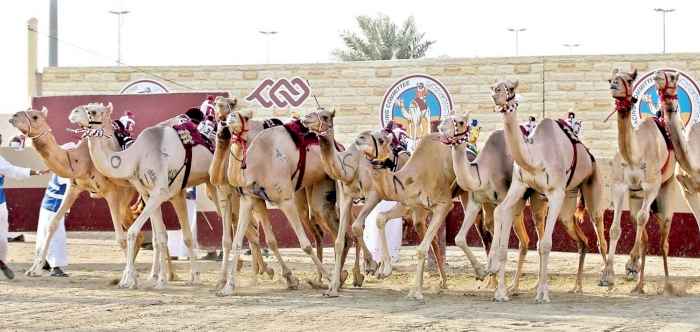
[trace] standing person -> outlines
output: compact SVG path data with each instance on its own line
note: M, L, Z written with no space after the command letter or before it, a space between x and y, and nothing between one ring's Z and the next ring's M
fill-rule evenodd
M195 256L197 255L196 242L197 244L196 201L196 187L186 188L186 200L189 224L192 236L192 240L191 244L193 247ZM183 232L181 228L180 230L168 231L168 243L169 253L172 260L176 260L180 257L189 257L188 251L183 240Z
M534 114L529 117L528 122L526 122L523 126L527 132L528 135L532 133L532 132L536 126L536 119L534 115Z
M18 180L25 179L35 175L41 175L49 173L51 171L47 169L41 171L37 171L29 168L15 166L6 161L1 155L0 158L0 269L8 279L14 279L14 274L10 268L6 265L8 249L8 233L9 229L8 216L8 212L5 197L5 192L3 188L5 177ZM0 135L0 144L2 143L2 139Z
M565 121L577 136L581 128L581 121L577 121L575 118L575 114L571 108L570 108L568 113L567 114L567 120Z
M41 205L37 230L36 241L36 256L41 255L44 244L49 234L49 226L50 222L56 214L63 200L70 180L59 176L54 173L50 179L43 199ZM67 266L67 244L65 226L65 216L60 219L57 229L50 241L46 256L46 260L43 269L50 270L52 277L69 277L60 269ZM61 148L68 150L75 148L76 144L72 142L62 144Z
M21 148L25 139L25 135L21 133L16 133L10 140L8 145L11 147ZM8 238L8 242L23 242L25 241L23 232L8 232L7 236Z

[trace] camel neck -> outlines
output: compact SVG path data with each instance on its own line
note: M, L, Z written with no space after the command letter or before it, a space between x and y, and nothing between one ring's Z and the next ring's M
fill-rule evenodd
M634 131L632 125L630 108L625 109L617 111L618 140L618 145L622 158L630 165L636 165L641 157L636 154L634 140Z
M242 144L244 144L240 139L235 142L230 144L230 153L228 167L228 179L230 184L236 187L245 187L246 184L243 175L244 170L243 167L243 161L245 161L246 156L246 152ZM244 136L243 140L246 138Z
M89 167L90 163L85 160L89 155L86 144L82 142L74 149L70 151L65 150L58 145L53 135L50 132L42 137L33 139L33 145L35 149L49 169L61 177L73 179L81 179L89 175Z
M467 142L463 142L452 146L452 150L453 166L458 184L462 188L469 191L475 191L480 190L483 184L480 178L480 174L472 174L476 173L471 161L467 158Z
M682 169L691 174L695 174L698 168L693 166L697 164L697 158L692 153L688 146L688 142L683 132L684 125L680 115L680 111L677 100L664 100L664 118L666 122L668 130L674 149L676 158Z
M131 148L124 151L114 152L107 142L114 139L110 121L99 128L95 129L104 129L105 137L95 136L87 137L90 155L93 163L99 172L110 178L128 180L133 178L135 170L140 158L137 155L141 152L137 149ZM133 142L132 147L137 147L137 142ZM112 136L110 139L107 135Z
M523 135L518 122L516 112L507 112L503 114L504 130L507 142L507 146L517 165L526 171L531 173L535 172L536 167L535 167L524 136Z
M220 126L219 130L220 132L217 136L217 140L211 165L209 171L210 177L210 181L213 185L220 186L229 184L226 179L227 171L227 166L230 162L229 157L229 153L231 145L230 138L230 130L228 126ZM226 131L222 138L220 136L222 131Z

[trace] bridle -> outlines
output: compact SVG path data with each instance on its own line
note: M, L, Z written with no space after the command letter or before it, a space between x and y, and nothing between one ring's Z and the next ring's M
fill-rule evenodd
M244 119L240 112L236 112L237 115L241 124L241 128L242 128L241 132L237 134L233 134L233 136L231 139L231 144L240 143L242 147L243 151L243 156L241 160L239 160L232 155L234 158L242 163L241 168L244 169L247 167L246 159L247 161L247 144L246 140L242 136L243 134L249 131L249 129L246 129ZM225 125L228 126L228 124Z
M368 157L365 154L365 158L369 161L370 165L375 166L374 168L388 168L395 172L397 164L398 155L395 155L393 160L390 160L388 154L385 156L380 158L378 155L378 146L375 136L370 134L372 138L375 149L375 153L374 157Z
M327 130L315 132L317 136L323 137L331 135L333 132L333 124L331 123L327 123L322 121L321 116L316 112L315 114L319 123L319 130L322 129L323 124L327 126Z
M111 138L112 136L107 134L103 128L97 129L92 129L92 125L100 125L104 122L100 121L93 121L91 116L87 108L83 107L85 111L88 118L88 125L84 128L82 125L80 129L75 129L67 128L67 131L75 133L82 133L81 140L90 137L100 137Z
M43 133L33 137L31 136L32 128L38 128L38 124L32 124L32 123L28 114L27 111L23 111L24 114L27 120L28 126L28 130L25 139L23 139L21 143L20 148L15 151L20 151L24 150L26 144L26 140L27 138L36 139L43 137L47 135L48 135L51 130L52 129L50 129Z
M678 96L677 92L673 94L666 93L670 89L676 88L676 86L671 87L669 83L668 77L664 71L664 78L665 82L664 85L664 89L659 89L659 85L656 86L657 90L657 95L658 93L661 103L662 111L668 111L669 113L673 113L678 111L678 109L672 110L666 110L665 103L666 100L678 100Z
M507 87L504 82L499 85L502 85L506 96L506 100L505 105L501 106L494 107L494 112L501 113L509 113L517 110L519 103L516 99L511 105L508 105L511 101L515 99L516 95L514 92L512 96L511 96Z
M619 111L627 111L631 109L637 102L637 98L632 96L632 91L629 87L628 83L619 73L614 78L621 82L622 87L624 88L624 92L625 96L623 97L614 97L615 101L615 107L614 111L610 113L610 114L604 121L604 123L607 122L610 117L615 113Z
M448 139L444 140L440 138L437 139L443 144L453 146L459 145L467 141L469 137L468 133L470 129L466 128L464 132L460 133L458 132L457 121L453 118L452 118L454 130L454 134L455 133L452 138L447 138L446 134L445 137ZM456 138L459 137L461 138Z

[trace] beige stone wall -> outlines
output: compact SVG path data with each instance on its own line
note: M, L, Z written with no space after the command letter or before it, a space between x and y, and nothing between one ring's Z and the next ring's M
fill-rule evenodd
M412 60L314 64L237 66L169 67L141 67L146 71L195 89L228 91L232 96L238 96L241 107L252 107L259 117L288 116L290 109L276 109L266 110L242 100L264 79L299 76L310 81L312 88L322 106L335 108L337 112L337 139L345 144L363 130L378 130L380 103L385 91L399 78L407 74L424 73L436 77L450 90L456 110L462 112L469 111L480 123L484 130L480 140L483 144L489 133L502 127L501 118L491 110L490 86L496 78L520 79L519 91L525 98L519 110L519 117L523 121L533 112L539 120L543 117L563 118L570 107L576 111L578 118L584 120L581 138L597 157L612 157L617 145L617 132L614 118L606 123L602 122L614 107L608 91L607 79L615 68L622 70L638 69L642 73L652 69L670 67L682 70L700 80L700 54L649 54L644 55L618 55L449 59ZM172 91L193 91L127 67L99 67L81 68L56 67L44 69L42 90L44 96L86 94L116 94L129 82L142 78L153 78L163 83ZM315 109L316 105L312 97L297 111L302 114Z

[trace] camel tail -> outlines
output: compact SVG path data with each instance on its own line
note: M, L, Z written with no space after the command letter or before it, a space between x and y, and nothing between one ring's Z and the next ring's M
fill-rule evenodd
M134 218L135 219L139 217L145 205L145 201L143 199L141 194L140 195L139 193L138 200L135 204L130 207L133 219Z
M580 187L579 186L578 193L577 202L577 206L576 210L574 214L575 219L580 223L584 222L585 208L585 200L583 194L582 188Z

